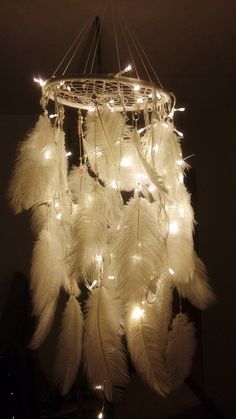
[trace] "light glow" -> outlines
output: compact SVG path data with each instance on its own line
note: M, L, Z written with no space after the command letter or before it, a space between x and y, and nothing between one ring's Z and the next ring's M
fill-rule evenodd
M176 234L179 230L179 225L177 221L172 221L169 225L169 230L170 234Z
M173 276L175 273L173 269L171 268L168 269L168 270L171 275Z
M102 255L96 255L95 260L95 261L99 263L100 262L102 262L103 258L102 259Z
M140 319L142 316L143 318L143 316L145 312L146 311L138 306L137 306L135 307L134 308L132 312L132 316L131 314L132 319Z
M134 85L133 90L136 92L140 90L140 86L138 85Z
M102 419L104 416L102 412L101 411L98 415L98 419Z
M40 78L33 77L35 78L33 78L34 82L38 83L42 88L45 84L47 82L45 81Z
M127 157L124 157L121 159L120 166L124 167L128 167L132 166L132 161L131 159Z

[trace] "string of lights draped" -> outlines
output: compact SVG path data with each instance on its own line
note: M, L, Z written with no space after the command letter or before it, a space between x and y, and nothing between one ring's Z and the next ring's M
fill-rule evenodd
M194 218L189 195L184 184L184 176L187 165L182 156L181 147L182 134L174 125L174 113L185 110L176 106L174 95L164 90L136 36L126 22L119 17L120 31L113 13L113 20L118 69L117 74L101 75L92 74L102 28L97 29L88 54L84 73L68 77L67 72L91 26L91 22L86 24L50 80L35 79L42 87L41 103L43 111L35 127L20 146L9 190L10 202L16 214L26 209L31 212L32 226L35 236L31 272L31 284L33 313L39 319L31 344L32 349L38 348L49 333L52 326L60 290L63 289L69 295L62 318L55 365L55 381L64 395L68 392L76 379L81 359L84 364L89 384L101 397L103 404L97 418L104 417L104 400L112 401L124 389L128 381L127 351L138 374L159 394L166 395L181 384L190 371L195 345L194 326L182 308L181 299L186 298L199 309L205 309L214 299L204 265L194 251L193 238ZM63 128L65 106L78 109L79 165L67 170L71 152L67 147ZM117 37L123 34L131 62L122 68ZM85 313L81 308L81 284L89 290ZM178 313L172 314L173 289L178 291L180 304ZM146 73L148 81L140 80L138 70L141 66ZM50 114L47 107L54 101L55 113ZM139 68L134 59L135 53L139 60ZM126 77L131 72L136 77Z

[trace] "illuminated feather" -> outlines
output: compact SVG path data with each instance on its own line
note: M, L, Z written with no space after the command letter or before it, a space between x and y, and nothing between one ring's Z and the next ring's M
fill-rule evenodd
M172 311L171 307L172 295L172 291L169 282L168 284L163 279L159 281L156 298L153 304L149 304L145 298L145 292L135 299L132 297L127 305L127 312L125 320L125 328L128 346L132 361L136 369L137 373L141 375L150 387L162 395L168 394L169 390L169 381L165 361L165 354L167 343L167 339L168 327Z
M81 358L82 350L83 322L83 317L80 306L74 295L71 295L68 300L63 314L61 329L58 341L57 350L57 354L54 369L54 382L60 387L62 395L65 395L69 391L77 376Z
M95 387L99 385L103 386L105 397L110 401L115 397L126 384L128 380L126 361L124 351L119 334L120 325L119 318L114 303L103 286L92 291L87 304L87 314L85 323L84 352L85 363L87 375L91 386Z
M116 283L117 290L125 300L131 295L139 290L139 287L147 287L150 281L154 275L158 277L163 267L162 253L163 247L163 239L160 233L158 222L155 211L155 207L142 198L133 198L125 208L125 212L121 224L115 250L116 256L116 274L117 278Z
M206 269L203 263L199 257L195 253L195 267L192 279L186 284L182 284L177 287L181 295L189 300L193 305L201 310L205 310L208 306L216 301L216 298L211 288L209 283Z
M189 374L191 370L192 364L192 360L194 355L196 343L195 342L195 332L193 323L188 321L187 315L180 313L174 319L172 324L172 328L168 335L167 358L167 366L169 374L171 386L173 388L175 388L182 384L184 380Z

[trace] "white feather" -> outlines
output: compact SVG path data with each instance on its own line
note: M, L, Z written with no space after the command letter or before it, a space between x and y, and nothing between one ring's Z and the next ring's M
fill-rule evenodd
M53 320L60 289L68 280L65 260L66 244L66 240L63 229L57 219L51 218L48 222L48 228L42 230L37 241L36 242L33 251L31 274L31 281L30 286L32 294L33 310L33 314L39 317L39 322L32 340L32 347L37 348L43 342L49 331Z
M159 229L158 221L156 217L155 207L142 198L131 199L125 209L125 213L121 225L117 239L117 243L115 251L116 257L116 285L117 289L125 300L135 292L139 292L139 288L147 287L153 276L159 276L163 268L162 252L163 250L163 239Z
M208 281L207 271L203 263L199 257L195 253L195 267L192 279L186 284L180 284L177 287L181 295L189 300L193 305L201 310L205 310L208 306L216 301L216 298L212 290Z
M85 149L88 156L89 161L94 172L99 174L100 178L105 181L115 179L119 163L120 153L120 143L124 134L125 118L122 114L105 109L98 109L94 112L88 113L86 119Z
M58 172L57 149L57 145L55 139L55 130L51 125L49 119L45 116L41 116L32 132L20 146L14 170L9 189L9 197L13 208L16 213L20 212L24 209L29 209L35 204L49 201L58 183Z
M175 388L182 384L184 380L190 373L192 365L192 360L194 355L196 343L195 342L195 332L193 323L189 321L187 315L180 313L174 319L172 324L172 328L168 335L167 357L166 357L170 380L171 387Z
M60 387L62 395L65 395L69 391L77 376L81 358L82 350L83 322L83 317L80 306L74 295L71 295L68 300L63 315L60 334L58 339L57 352L54 370L54 382Z
M129 351L133 363L136 369L137 373L143 377L149 386L162 395L166 395L169 391L169 384L165 361L165 354L167 343L167 339L168 327L172 311L171 307L172 295L172 290L169 282L165 282L165 280L160 279L158 286L156 299L153 304L149 304L145 298L145 289L139 298L129 300L127 307L127 312L125 322L125 328Z
M119 334L120 324L116 309L105 288L101 287L94 290L90 296L87 305L87 315L85 323L84 352L85 363L87 375L91 386L93 387L100 385L104 386L104 394L108 401L112 400L126 384L128 379L125 355Z
M71 271L78 274L80 277L89 278L96 270L96 257L103 256L106 244L107 232L107 211L108 205L107 200L106 191L97 181L90 194L83 194L78 205L78 210L73 218L72 243L70 251L70 259Z

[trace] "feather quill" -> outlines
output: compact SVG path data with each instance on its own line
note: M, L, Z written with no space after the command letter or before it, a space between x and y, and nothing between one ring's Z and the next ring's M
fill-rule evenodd
M67 394L74 382L77 376L81 358L82 350L83 322L83 317L80 306L74 295L71 295L68 300L63 314L61 329L58 340L56 359L54 369L54 382L60 387L62 395Z
M128 380L127 368L124 349L119 334L120 322L116 309L105 288L102 286L92 291L87 304L87 314L85 324L84 349L85 366L89 381L92 387L99 385L103 386L104 395L108 401L112 400L126 384Z
M131 199L126 207L117 239L117 243L115 248L116 260L116 287L118 292L125 300L135 292L139 292L139 288L147 287L150 281L154 275L158 277L163 267L162 253L163 249L163 239L159 229L154 206L142 198Z
M206 269L204 264L199 257L195 254L194 261L195 259L195 266L193 276L191 280L186 284L180 284L177 287L179 292L183 297L188 299L193 305L201 310L205 310L208 306L216 301L216 298L211 288L209 283Z
M184 379L188 376L191 370L192 364L192 360L194 355L196 343L195 342L195 332L193 323L189 322L188 318L186 314L180 313L174 319L172 324L172 328L168 335L167 355L166 357L167 363L167 367L169 372L170 382L172 388L176 388L183 383Z
M165 360L165 355L167 343L167 339L168 327L172 311L171 307L172 295L172 290L169 282L166 283L164 279L160 279L158 286L157 295L153 304L149 304L145 299L145 292L138 298L130 300L127 306L127 312L125 320L125 329L128 346L132 361L136 369L137 373L143 377L149 386L163 396L169 393L169 383Z

